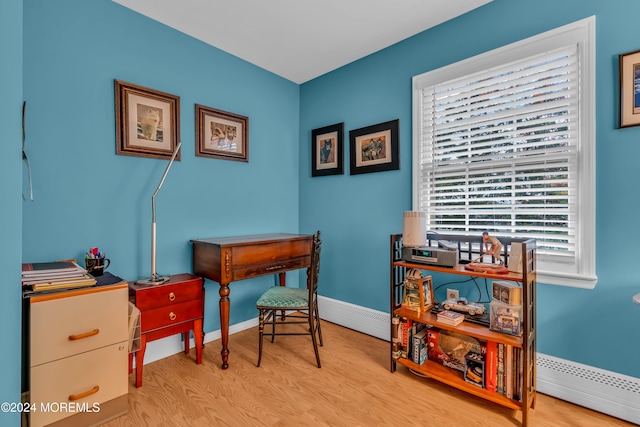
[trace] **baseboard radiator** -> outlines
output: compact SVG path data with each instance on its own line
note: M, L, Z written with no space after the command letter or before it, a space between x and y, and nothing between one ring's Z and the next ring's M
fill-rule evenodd
M543 354L537 354L537 389L541 393L582 406L640 425L640 379L612 372ZM321 318L348 328L388 341L390 336L389 314L324 297L319 297L319 307Z
M537 354L537 387L539 392L560 399L640 425L640 379L612 372L543 354ZM366 308L341 301L319 296L319 311L322 319L386 341L390 340L390 319L388 313ZM145 358L145 364L182 352L181 334L148 343ZM230 334L254 327L258 325L258 318L232 325L228 328ZM204 343L220 339L221 335L220 329L206 333ZM191 346L195 345L192 339Z

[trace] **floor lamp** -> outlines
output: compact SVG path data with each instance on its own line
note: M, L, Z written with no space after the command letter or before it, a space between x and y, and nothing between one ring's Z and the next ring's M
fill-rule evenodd
M151 273L150 277L136 281L140 284L159 284L169 280L169 276L161 276L156 273L156 214L155 199L164 182L165 179L170 169L181 146L181 142L179 142L176 147L170 160L155 191L152 196L152 217L151 240Z

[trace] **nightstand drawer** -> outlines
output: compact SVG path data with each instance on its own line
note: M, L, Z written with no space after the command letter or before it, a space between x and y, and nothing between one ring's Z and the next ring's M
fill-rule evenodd
M177 304L196 299L202 299L203 295L203 279L198 278L173 285L171 284L137 291L135 294L135 305L142 311L170 305Z
M175 304L150 310L141 311L141 333L145 333L156 329L171 326L203 317L203 300L199 299L178 304Z
M30 342L30 365L35 366L116 343L128 340L128 311L127 286L121 288L35 302L30 304L31 333Z
M126 341L102 348L35 367L31 369L31 388L30 401L38 404L38 411L30 413L30 426L41 426L75 414L72 410L61 410L59 405L64 404L74 405L74 407L91 411L100 411L99 404L106 402L128 393L127 368L128 349ZM42 411L39 405L48 403L52 405L50 411ZM93 407L97 402L98 408Z

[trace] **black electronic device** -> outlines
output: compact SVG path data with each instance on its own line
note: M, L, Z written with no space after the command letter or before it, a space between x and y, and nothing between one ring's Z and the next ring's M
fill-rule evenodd
M448 267L454 267L458 261L458 251L439 248L426 246L427 247L402 247L402 259L409 262Z

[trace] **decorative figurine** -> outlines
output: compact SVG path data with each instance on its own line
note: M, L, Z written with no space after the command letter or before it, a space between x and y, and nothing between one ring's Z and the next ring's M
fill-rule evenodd
M484 231L482 234L483 236L483 240L485 248L485 251L483 255L490 255L495 258L496 264L501 265L504 263L501 257L501 253L502 245L500 241L495 237L490 235L488 231Z

